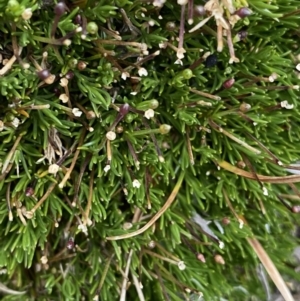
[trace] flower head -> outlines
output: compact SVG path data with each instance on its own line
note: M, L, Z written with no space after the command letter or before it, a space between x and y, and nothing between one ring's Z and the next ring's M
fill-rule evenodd
M132 183L133 185L133 187L138 188L140 188L141 184L136 178Z

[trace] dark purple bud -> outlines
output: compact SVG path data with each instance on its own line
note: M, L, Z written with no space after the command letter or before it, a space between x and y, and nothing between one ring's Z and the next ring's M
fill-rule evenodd
M240 40L243 40L247 37L248 33L247 31L243 30L239 32L238 31L238 36Z
M60 96L62 92L61 91L59 88L54 88L53 90L54 94L58 97Z
M126 103L122 105L121 105L119 109L119 114L124 117L124 116L128 114L130 106L128 106L130 105Z
M196 17L205 15L206 11L204 7L205 6L200 5L196 5L194 8L194 16Z
M233 78L227 80L223 83L223 87L226 89L230 89L233 85L235 83L235 79Z
M34 191L33 187L27 187L25 191L25 193L26 197L30 197L30 196L34 195Z
M78 14L78 16L77 14L74 20L74 23L78 25L82 25L82 19L81 15Z
M295 205L293 206L292 207L292 212L295 213L300 213L300 206L299 205Z
M38 77L42 80L44 80L48 78L51 74L49 70L45 69L44 70L37 72Z
M54 10L55 15L58 17L62 16L64 14L66 10L66 6L64 2L60 2L56 4Z
M206 59L205 63L205 67L210 68L216 65L217 63L218 58L216 54L213 54L209 55Z
M249 16L253 13L252 12L248 7L243 7L239 9L233 14L235 14L241 18L244 18Z
M73 250L75 247L74 238L70 237L67 243L66 248L69 250Z
M69 70L65 76L68 80L69 80L73 79L74 76L74 72L70 71Z

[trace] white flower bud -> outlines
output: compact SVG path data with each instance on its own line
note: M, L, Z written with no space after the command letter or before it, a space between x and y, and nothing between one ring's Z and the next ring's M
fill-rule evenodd
M29 20L32 16L32 12L31 8L28 8L24 10L22 14L22 19L26 21L27 20Z
M16 128L19 126L20 122L21 121L17 118L14 118L12 122L13 126Z
M141 67L142 68L139 68L138 72L139 76L147 76L148 74L147 70L145 68Z
M179 263L177 264L179 269L181 270L185 270L186 266L183 261L179 261L181 262L177 262Z
M59 169L59 165L55 164L51 164L48 169L48 173L52 174L56 174L57 173Z
M104 168L104 172L107 173L110 169L111 168L110 165L106 165Z
M72 111L73 115L77 117L80 117L82 115L82 111L81 111L77 108L73 108Z
M116 133L112 131L108 131L110 132L107 132L106 137L108 140L112 141L116 139Z
M48 260L47 256L43 255L45 256L42 256L40 260L41 260L41 262L43 265L47 263L48 261Z
M60 84L62 87L66 87L68 84L68 79L67 78L63 78L60 80Z
M133 187L138 188L140 188L141 184L136 178L132 183L133 185Z
M67 103L69 99L69 97L64 93L60 95L59 98L63 103Z
M150 119L153 117L154 117L154 110L153 109L149 109L145 111L144 116L145 118Z
M293 109L294 107L294 105L293 104L289 104L287 100L285 100L280 103L280 104L282 108L289 109Z

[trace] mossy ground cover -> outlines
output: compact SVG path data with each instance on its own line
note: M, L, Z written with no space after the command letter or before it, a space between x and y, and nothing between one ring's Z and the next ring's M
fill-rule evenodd
M300 60L299 37L300 8L299 1L220 0L200 1L162 1L95 0L58 2L54 1L0 0L0 271L2 300L175 300L265 300L277 289L290 301L291 281L300 279L295 263L290 254L299 242L296 233L300 200L299 175L290 175L287 171L299 158L299 82Z

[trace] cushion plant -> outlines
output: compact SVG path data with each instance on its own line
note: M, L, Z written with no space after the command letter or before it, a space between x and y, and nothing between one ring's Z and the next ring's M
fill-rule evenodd
M0 292L3 300L207 300L272 300L272 294L278 290L286 300L293 300L293 281L298 280L297 263L290 254L298 243L297 232L300 197L298 167L293 164L300 158L299 112L298 108L300 59L299 40L299 1L225 0L194 1L190 0L113 0L84 0L60 2L48 0L0 0L0 223Z

